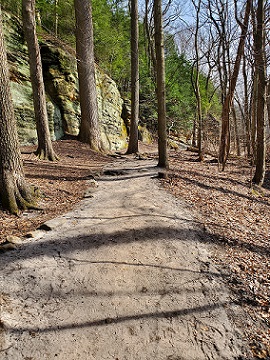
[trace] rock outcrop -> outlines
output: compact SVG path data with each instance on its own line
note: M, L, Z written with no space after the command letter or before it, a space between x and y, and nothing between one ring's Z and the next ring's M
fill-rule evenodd
M59 41L51 36L46 36L40 43L45 86L47 98L47 105L51 135L53 140L60 139L66 134L77 135L80 121L80 113L78 84L75 55L73 50L68 48ZM4 26L10 70L11 87L17 122L20 142L24 145L36 143L37 139L35 125L31 83L29 70L27 48L24 42L21 21L10 14L4 13ZM102 140L104 147L108 150L118 150L126 147L127 131L125 124L121 116L123 101L114 81L105 74L100 68L96 67L96 77L100 126Z

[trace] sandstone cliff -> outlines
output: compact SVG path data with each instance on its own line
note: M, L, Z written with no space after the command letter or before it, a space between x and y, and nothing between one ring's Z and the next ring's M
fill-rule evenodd
M78 86L75 55L73 51L64 46L61 42L51 36L46 36L40 42L41 53L43 65L44 79L47 98L47 106L52 139L59 139L66 134L77 135L80 118L80 112ZM19 19L5 13L4 16L4 27L10 70L11 88L18 128L19 137L21 144L31 144L36 143L37 139L35 127L33 103L28 62L27 48L23 38L22 25ZM96 77L98 100L99 116L101 133L103 144L107 150L118 150L126 147L127 131L125 124L121 116L123 101L114 81L107 76L103 71L96 66Z

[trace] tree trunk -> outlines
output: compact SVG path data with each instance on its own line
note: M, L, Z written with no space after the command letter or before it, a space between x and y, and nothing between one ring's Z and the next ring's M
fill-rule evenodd
M77 63L79 82L79 90L81 113L81 124L78 138L81 142L88 143L91 149L97 151L101 151L101 146L100 133L98 119L98 110L96 86L94 52L93 32L92 13L91 2L88 0L74 0L76 23L76 43Z
M203 117L202 113L201 94L200 86L199 81L200 72L199 55L199 48L198 41L200 22L199 24L200 16L201 0L198 0L198 4L196 5L194 0L192 0L193 5L196 11L196 23L194 44L196 57L195 62L195 80L193 79L194 73L194 65L192 68L192 82L194 93L195 93L197 109L198 129L197 139L198 149L198 153L199 161L203 161L204 158L203 153L202 138L203 140Z
M154 40L151 31L151 27L150 23L151 21L149 18L149 0L145 0L145 11L144 24L145 36L146 34L147 49L148 61L149 73L156 81L156 58Z
M31 187L26 182L24 175L16 127L16 121L14 115L13 104L11 99L11 95L9 82L8 65L4 43L4 39L2 26L1 7L0 10L0 201L3 208L14 214L19 214L19 209L23 209L34 206L34 199Z
M267 99L266 97L267 110L268 118L269 126L270 128L270 80L268 80L267 87Z
M35 10L35 0L22 0L23 10L23 24L29 55L30 71L33 94L34 107L38 141L38 147L35 154L41 159L54 161L58 159L54 152L50 136L47 111L46 106L46 98L42 70L42 65L40 51L36 33Z
M265 49L264 19L264 0L258 0L257 17L257 27L254 41L255 55L255 64L256 70L258 77L258 87L257 91L258 93L256 114L257 122L257 136L256 163L256 168L255 173L253 179L253 183L259 186L263 185L265 174L265 154L266 150L265 131L265 103L266 81L266 72Z
M157 79L157 91L158 113L158 147L159 159L158 166L166 169L169 167L167 149L167 139L166 116L166 105L165 82L165 67L164 44L163 24L162 19L162 7L161 0L154 0L154 14L155 36L155 46L157 69L156 77Z
M246 144L247 154L249 158L251 154L251 124L250 119L249 102L248 81L247 76L246 61L246 57L244 53L243 55L243 71L244 91L244 123L246 131Z
M194 115L194 117L192 131L192 141L191 143L192 147L197 147L197 142L198 138L196 134L197 134L197 121L195 117Z
M138 130L139 108L139 47L139 38L138 15L138 0L131 0L131 37L130 35L131 43L131 118L129 139L129 143L128 147L127 154L138 153Z
M234 126L235 140L235 144L237 155L237 156L241 156L241 148L240 143L239 132L237 120L236 111L234 106L233 105L232 112L234 122Z
M251 144L251 153L254 163L256 163L256 146L257 126L257 114L258 94L258 88L259 82L257 70L255 69L253 76L252 96L251 103L251 124L250 128L251 130L250 134Z
M55 0L54 3L54 30L56 38L58 35L58 28L59 18L58 9L59 3L58 5L58 0Z
M241 36L239 42L236 58L232 75L230 81L228 93L223 104L222 111L222 123L220 143L219 156L219 162L222 166L222 170L224 170L230 148L230 126L229 118L236 85L240 67L241 59L243 55L244 51L244 46L247 33L250 13L251 7L251 0L247 0L246 5L244 19L243 23L241 26Z

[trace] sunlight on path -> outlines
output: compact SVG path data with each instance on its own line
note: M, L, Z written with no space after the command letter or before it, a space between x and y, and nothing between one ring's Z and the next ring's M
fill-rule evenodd
M240 336L228 319L227 312L232 306L219 274L209 261L206 245L201 243L196 223L184 205L163 190L154 176L157 171L154 162L150 161L121 161L110 166L110 170L98 180L98 187L91 198L85 200L73 211L48 223L53 229L33 239L28 239L18 251L1 255L1 273L0 277L1 291L4 295L1 304L1 316L6 332L5 339L0 356L1 360L39 359L134 360L169 360L238 359L244 352Z

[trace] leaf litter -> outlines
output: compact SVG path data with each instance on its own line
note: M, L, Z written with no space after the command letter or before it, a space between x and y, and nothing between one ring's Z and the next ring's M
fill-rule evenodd
M219 172L216 164L212 162L210 157L203 162L197 162L196 154L186 151L171 152L169 178L162 180L164 186L176 196L184 200L196 216L205 234L205 239L213 244L213 257L234 295L234 301L248 313L251 321L239 324L249 340L255 359L270 359L270 270L269 255L270 251L269 242L270 238L269 231L270 219L269 215L270 197L270 170L267 171L265 185L262 191L251 189L251 168L247 161L240 159L230 159L224 172ZM61 160L54 163L37 160L33 152L36 147L30 146L22 148L25 173L28 180L41 191L41 205L43 209L39 211L26 211L17 217L0 210L0 242L5 242L9 235L22 237L38 228L44 222L70 210L82 199L87 188L87 180L98 177L104 165L112 161L111 157L92 152L87 145L69 139L54 142L54 147ZM142 151L153 152L153 147L144 146Z
M252 169L248 162L242 158L230 159L224 172L219 172L217 164L213 163L210 156L206 156L205 162L197 162L197 154L186 151L182 151L170 155L170 170L168 179L163 180L165 187L170 190L173 194L186 202L194 212L205 234L205 241L209 241L214 245L213 257L217 265L224 274L225 279L233 293L235 302L243 308L248 315L248 320L240 325L244 330L247 337L255 359L270 359L270 265L269 261L270 251L269 243L270 239L270 174L269 167L266 173L265 183L263 189L251 189Z

